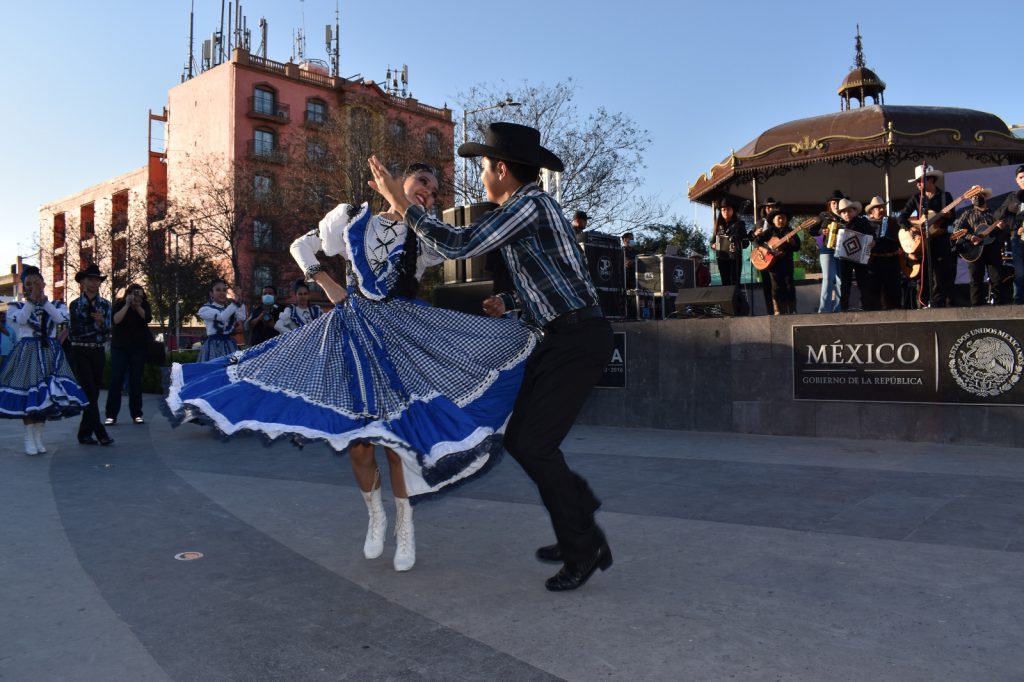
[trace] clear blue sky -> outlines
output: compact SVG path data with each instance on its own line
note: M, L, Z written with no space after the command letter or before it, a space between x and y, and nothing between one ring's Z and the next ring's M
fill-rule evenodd
M342 73L381 80L388 65L408 64L412 94L425 103L454 105L457 93L479 83L553 83L573 77L579 86L577 104L582 115L601 106L630 115L653 141L646 157L647 190L669 205L669 213L695 218L706 228L711 213L686 201L687 183L768 127L796 118L838 111L837 87L853 64L855 24L860 23L868 65L887 82L886 103L968 107L993 112L1009 124L1024 122L1024 101L1020 84L1020 14L1004 3L989 6L1006 12L1007 31L993 32L1000 20L989 12L979 17L960 2L908 3L865 1L859 3L671 2L660 0L527 1L497 6L468 0L397 2L341 2ZM0 261L5 269L20 250L27 256L37 225L37 207L145 164L147 110L165 106L167 89L178 83L186 58L189 1L7 2L0 46L1 129L5 134L0 182ZM323 25L334 22L334 0L246 0L242 6L255 35L260 15L270 22L270 58L285 62L291 53L291 32L305 21L308 57L324 59ZM219 24L220 0L196 0L197 46ZM974 22L983 32L973 39L968 32Z

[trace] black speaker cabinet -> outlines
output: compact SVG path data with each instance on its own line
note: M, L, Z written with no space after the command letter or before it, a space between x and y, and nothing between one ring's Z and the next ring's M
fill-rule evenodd
M483 316L482 305L484 300L495 293L493 282L489 281L480 281L438 285L433 290L433 303L435 307L450 309L465 313Z
M699 317L746 314L746 300L739 285L728 285L696 288L678 290L675 299L675 305L677 317Z
M695 267L693 259L676 256L655 255L653 256L637 256L636 261L637 287L657 293L673 294L682 289L695 287Z
M467 282L491 281L495 278L495 274L488 261L488 255L457 261L447 260L444 265L444 284ZM442 212L442 221L457 227L467 226L481 219L498 205L492 202L482 202L464 206L457 206L446 209Z
M611 246L589 243L584 243L584 251L587 267L593 283L598 290L625 291L625 269L623 249L619 246Z

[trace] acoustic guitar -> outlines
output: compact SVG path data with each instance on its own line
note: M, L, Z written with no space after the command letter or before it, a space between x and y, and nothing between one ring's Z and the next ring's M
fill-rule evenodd
M771 267L775 260L780 255L779 248L799 232L820 222L821 217L814 217L803 221L788 233L782 237L774 237L769 240L767 244L761 245L755 248L751 254L751 262L757 270L763 271Z
M996 237L990 233L1003 226L1003 221L996 221L972 236L979 238L980 240L976 245L966 229L958 230L950 236L960 241L957 244L959 256L969 263L976 262L981 256L984 248L995 241Z
M922 236L927 228L930 236L939 236L934 233L933 225L941 220L947 219L958 204L982 193L984 189L978 185L974 185L938 212L931 211L925 216L910 220L911 229L901 229L898 234L902 250L910 256L910 260L920 259L922 247Z

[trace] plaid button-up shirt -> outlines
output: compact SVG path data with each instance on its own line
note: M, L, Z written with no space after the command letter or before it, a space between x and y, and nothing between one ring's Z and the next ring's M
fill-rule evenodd
M427 214L421 206L413 205L406 212L406 222L426 244L447 258L462 259L474 257L499 247L517 291L501 295L508 310L522 310L530 322L541 327L559 316L574 310L599 305L598 297L570 224L556 201L535 183L529 183L520 187L506 202L473 225L462 227L448 225Z
M73 301L70 306L70 322L69 337L72 342L105 344L111 331L111 302L97 295L91 304L84 293L79 298ZM101 312L103 316L103 323L98 323L91 315L95 312Z

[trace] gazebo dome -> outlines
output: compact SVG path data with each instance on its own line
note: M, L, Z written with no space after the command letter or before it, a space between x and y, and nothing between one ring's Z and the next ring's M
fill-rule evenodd
M885 89L886 85L876 73L867 67L859 67L853 69L844 79L837 93L846 101L846 108L850 108L849 103L851 98L858 99L863 107L866 97L872 97L876 103L883 103L882 94Z
M851 100L856 99L862 108L866 103L868 97L872 98L874 104L884 104L883 92L886 86L884 82L875 72L866 67L863 51L861 38L858 24L856 39L855 66L844 79L838 91L841 101L841 110L851 110Z

